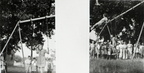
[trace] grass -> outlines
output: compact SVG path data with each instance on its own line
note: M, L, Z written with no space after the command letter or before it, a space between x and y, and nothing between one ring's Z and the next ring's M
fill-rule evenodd
M144 60L140 59L134 60L112 60L98 59L90 59L90 73L144 73L144 61L143 63Z
M8 72L6 73L26 73L25 70L25 68L23 67L17 66L13 66L13 61L12 60L7 62L8 63L7 67L8 65L7 70ZM56 73L54 69L53 73ZM38 72L33 72L36 73ZM46 73L48 72L43 72Z
M25 68L23 67L12 66L8 66L8 73L26 73L25 70ZM39 73L35 71L34 73ZM57 73L55 71L52 73ZM48 73L46 72L45 72L43 73Z

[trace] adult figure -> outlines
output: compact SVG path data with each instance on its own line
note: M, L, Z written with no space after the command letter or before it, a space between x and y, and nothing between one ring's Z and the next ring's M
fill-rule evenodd
M95 43L95 49L96 57L99 58L100 54L100 42L96 42L98 43Z
M108 51L108 59L111 59L112 49L113 48L111 42L108 42L108 49L107 47Z
M105 60L107 57L108 52L107 51L107 43L105 41L102 46L103 50L103 56Z
M116 50L116 58L119 59L120 47L119 48L120 43L118 42L117 41Z
M142 58L144 58L144 43L142 43L142 47L143 45L142 50Z
M137 58L138 58L139 52L139 45L134 44L134 55L135 53L134 57Z
M93 40L90 44L90 57L94 57L95 51L95 45Z
M122 49L122 59L127 59L127 47L126 42L123 42L121 47Z
M105 12L103 15L103 18L95 24L94 25L91 29L92 31L94 28L95 27L100 27L107 23L108 21L107 14Z
M29 57L25 60L25 63L26 73L30 73L31 71L31 56L27 56Z
M3 54L1 54L0 57L0 73L4 72L5 68L5 66Z
M37 59L37 64L38 70L40 73L44 73L44 68L46 64L46 60L45 56L46 52L48 55L48 51L44 49L43 48L43 44L39 44L39 48L37 48L37 52L39 55Z
M128 58L130 58L131 60L132 56L132 50L133 44L132 46L131 41L129 41L127 45L128 53Z
M123 59L123 42L121 40L120 43L118 47L119 51L119 59Z
M35 73L37 71L36 66L37 61L36 58L33 58L32 63L32 73Z
M139 46L139 52L140 56L138 57L142 58L144 45L143 44L142 42Z

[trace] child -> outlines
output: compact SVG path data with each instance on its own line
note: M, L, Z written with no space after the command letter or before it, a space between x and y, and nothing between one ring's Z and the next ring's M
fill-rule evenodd
M33 58L32 63L32 73L36 72L36 58Z
M108 21L107 14L105 12L103 15L103 18L92 27L91 30L95 29L93 28L99 26L100 27L107 23Z
M25 61L25 63L26 73L30 73L31 71L31 65L30 67L31 57L29 55L28 57Z
M48 50L47 52L44 48L43 50L43 44L39 45L39 48L37 50L38 55L39 54L37 61L37 65L38 69L40 72L40 73L44 73L44 69L46 65L46 61L45 56L46 52L48 55Z

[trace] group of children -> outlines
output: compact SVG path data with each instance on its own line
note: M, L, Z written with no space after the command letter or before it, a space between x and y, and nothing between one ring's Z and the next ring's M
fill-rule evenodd
M93 58L97 58L112 59L125 59L140 58L144 58L144 45L143 43L136 45L138 44L133 44L129 41L127 44L126 42L121 40L116 42L110 41L105 41L107 42L102 41L98 41L96 42L92 40L90 42L90 57Z
M48 57L47 59L45 56L46 52L48 55L48 51L44 49L43 50L43 45L39 45L39 49L38 47L37 52L39 55L37 58L33 58L33 59L29 56L25 61L25 68L27 73L32 73L30 72L35 73L35 72L42 73L47 72L48 73L52 73L53 65L53 64L52 60L53 62L52 58Z
M0 56L0 73L4 72L5 70L5 64L3 54Z
M25 61L25 65L26 73L41 73L41 68L38 68L41 66L39 66L37 61L39 61L35 58L34 57L31 61L31 57L29 55L28 57ZM44 66L43 65L43 69L42 73L47 72L48 73L52 73L53 65L52 60L50 59L46 59L46 62Z

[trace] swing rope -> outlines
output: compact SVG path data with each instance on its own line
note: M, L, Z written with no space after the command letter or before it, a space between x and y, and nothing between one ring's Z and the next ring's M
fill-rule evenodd
M23 59L23 62L25 70L26 70L25 62L24 57L24 52L23 48L22 41L21 31L20 24L18 25L19 27L18 31L19 29L19 34L21 46Z
M49 54L49 37L47 37L47 50L48 50L48 54ZM46 19L47 34L48 34L48 36L50 35L48 33L49 33L49 30L48 30L48 23L47 24L48 20ZM45 17L46 18L46 17Z
M100 35L108 23L109 23L118 18L127 13L133 9L137 7L143 3L144 3L144 1L141 2L129 9L117 16L112 19L105 24L99 34ZM95 27L92 27L92 31L94 28Z
M111 34L110 29L107 25L107 27L109 34L110 36Z

